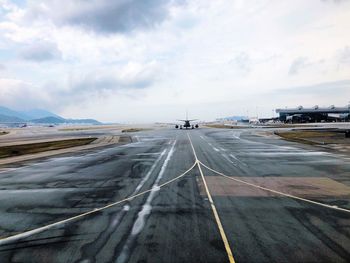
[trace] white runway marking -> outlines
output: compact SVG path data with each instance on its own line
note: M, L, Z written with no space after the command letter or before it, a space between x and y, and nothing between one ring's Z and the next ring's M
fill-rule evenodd
M138 214L137 218L132 227L131 234L126 241L123 247L122 251L116 261L117 263L121 263L126 262L129 256L131 247L134 241L136 236L141 232L144 227L147 216L151 213L152 207L152 202L155 196L156 192L160 190L159 183L163 176L166 168L174 152L176 141L176 139L173 143L171 148L168 153L166 158L156 179L152 187L149 195L146 201L141 210Z
M216 152L220 152L220 150L218 148L214 147L212 147Z
M236 163L229 159L229 158L226 154L222 154L223 157L228 161L235 166L237 166Z
M21 233L6 237L0 239L0 246L6 244L10 243L15 242L22 239L42 232L57 226L59 226L72 221L80 219L84 217L107 209L118 205L125 202L130 201L137 197L138 197L155 190L156 189L149 189L144 191L115 202L99 208L96 208L87 212L78 215L50 224L30 230ZM174 182L183 177L191 171L194 167L198 165L196 161L191 167L181 174L172 179L169 180L159 185L158 184L158 189L164 187ZM130 209L130 206L124 206L123 209Z
M152 166L151 168L146 175L141 181L136 188L132 194L132 195L137 193L142 187L149 178L159 162L164 155L166 151L167 150L163 150L163 151L160 155L156 160Z
M245 166L249 166L244 162L242 161L233 154L230 154L230 157L234 159L238 162Z

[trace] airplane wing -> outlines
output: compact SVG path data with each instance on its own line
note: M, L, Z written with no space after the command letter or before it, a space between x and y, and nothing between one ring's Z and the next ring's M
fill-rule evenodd
M184 121L182 122L191 121L196 121L198 119L193 119L189 120L177 120L180 121Z

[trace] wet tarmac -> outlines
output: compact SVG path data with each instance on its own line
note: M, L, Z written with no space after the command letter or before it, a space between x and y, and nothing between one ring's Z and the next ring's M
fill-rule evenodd
M0 240L0 262L208 262L230 262L217 218L213 214L213 204L216 209L235 262L350 262L350 213L330 207L350 209L350 156L326 152L322 149L281 140L271 137L257 136L254 130L204 129L182 130L166 129L135 133L137 142L95 149L30 162L3 170L0 174L0 237L19 235L8 242ZM265 191L229 180L201 166L213 203L209 200L197 165L186 174L170 182L191 167L196 161L189 138L192 142L199 161L218 172L258 185L310 200L329 205L325 207ZM25 236L21 233L85 213L143 192L143 194L119 204Z

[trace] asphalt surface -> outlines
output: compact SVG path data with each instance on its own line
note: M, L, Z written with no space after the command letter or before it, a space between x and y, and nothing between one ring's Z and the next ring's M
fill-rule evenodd
M9 240L0 240L0 262L212 262L229 262L228 249L232 251L235 262L350 262L350 213L337 210L337 206L350 210L350 160L348 156L325 152L321 149L281 140L274 137L257 136L254 130L226 130L212 129L184 130L164 129L135 133L136 142L129 144L90 150L24 164L0 171L0 238L18 234L85 213L150 189L145 193L122 203L47 229ZM211 168L225 174L245 181L321 203L331 205L334 209L275 194L253 187L241 184L210 171L201 165L202 175L197 164L190 172L165 185L161 185L182 174L194 164L196 159L191 146L191 141L199 161ZM205 190L203 178L207 185L210 197ZM212 212L217 211L218 218Z

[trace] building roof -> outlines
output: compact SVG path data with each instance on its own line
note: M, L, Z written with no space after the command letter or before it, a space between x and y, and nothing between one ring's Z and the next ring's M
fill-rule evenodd
M350 111L350 105L349 105L345 107L336 107L332 105L333 106L327 107L320 107L316 106L312 108L304 108L301 106L300 106L296 108L276 109L276 113L285 114L299 114L318 113L349 113Z

